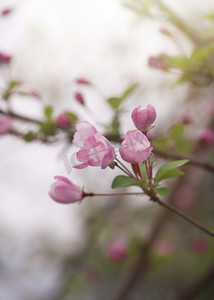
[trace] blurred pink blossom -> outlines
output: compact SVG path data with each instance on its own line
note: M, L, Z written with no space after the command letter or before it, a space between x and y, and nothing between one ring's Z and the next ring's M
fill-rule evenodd
M82 105L86 104L85 103L85 101L82 93L77 91L78 92L75 92L74 96L77 101Z
M84 121L80 122L76 125L76 132L74 136L73 143L77 146L81 147L77 154L77 159L82 163L73 167L80 169L85 168L88 166L101 166L102 169L106 168L113 161L115 157L115 151L113 147L109 141L100 133L95 129L95 127L88 122Z
M158 240L154 243L154 244L152 248L154 252L158 253L156 254L165 255L169 255L173 253L174 252L174 248L172 243L170 241L162 239Z
M191 244L191 249L195 252L199 254L202 254L207 252L210 246L209 242L206 238L202 237L201 237L194 239Z
M127 254L127 244L122 240L115 240L113 241L112 241L107 245L106 252L109 259L114 262L120 262L124 260Z
M82 84L89 85L90 83L88 80L82 77L78 78L75 79L77 80L75 80L77 84Z
M66 204L68 203L72 203L77 202L83 199L83 192L82 188L72 183L71 181L64 177L60 176L55 176L54 179L58 180L52 184L50 188L49 194L51 198L57 202Z
M12 126L12 118L10 116L6 115L0 115L0 135L3 134L4 134L11 130Z
M184 125L190 125L194 123L194 119L192 115L189 113L187 112L182 115L182 119L181 120Z
M153 106L149 104L147 107L140 108L142 107L140 105L135 108L132 112L131 117L133 121L133 122L137 129L143 132L146 132L152 128L152 126L151 126L156 119L156 112Z
M148 60L148 65L152 68L164 70L167 70L167 66L164 60L164 59L166 55L162 54L161 54L157 56L150 56Z
M214 144L214 131L208 128L206 129L204 129L201 134L199 138L200 145L201 144L202 144L206 146L210 146L210 145Z
M150 147L150 143L146 136L140 131L136 130L132 130L127 132L120 148L119 149L120 154L123 160L130 163L141 163L145 161L150 155L151 151L154 148Z
M12 58L10 55L6 55L6 54L0 52L0 64L9 64Z
M61 128L69 128L71 124L71 122L69 118L66 114L61 114L57 117L56 122L57 126Z

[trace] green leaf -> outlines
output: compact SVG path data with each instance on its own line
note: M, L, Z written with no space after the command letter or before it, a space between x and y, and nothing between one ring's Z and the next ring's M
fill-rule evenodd
M165 196L168 194L168 189L165 187L158 187L160 188L156 188L155 191L156 193L160 195Z
M14 89L16 87L21 85L22 84L18 81L16 80L12 80L9 82L8 89L10 90Z
M179 170L174 169L178 167L179 167L187 163L189 161L185 159L183 160L181 160L169 162L159 168L156 174L155 179L156 182L160 182L162 180L167 178L179 176L184 175L182 174L184 173Z
M136 185L137 181L134 179L130 177L123 175L119 175L115 177L112 183L112 187L113 189L116 188L126 187L134 185Z
M66 111L65 114L67 115L71 122L75 122L79 119L78 118L76 114L72 112Z
M107 101L112 108L116 110L119 108L123 101L129 97L131 93L135 90L138 85L139 84L134 84L132 85L124 91L120 97L112 97L108 99L107 100Z
M147 172L145 164L143 163L144 164L140 164L140 166L141 174L142 178L146 180L147 178Z
M128 97L129 97L132 92L137 88L138 84L139 83L136 83L130 86L130 87L125 90L120 98L123 100L124 100Z
M44 109L44 113L47 119L51 119L53 113L53 109L52 106L46 106Z
M30 131L23 136L25 137L23 137L26 142L30 142L36 140L37 138L37 133L33 132L34 131Z

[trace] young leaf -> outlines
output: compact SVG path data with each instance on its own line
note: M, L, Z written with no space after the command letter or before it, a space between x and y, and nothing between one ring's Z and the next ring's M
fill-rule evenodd
M158 187L160 188L156 188L155 191L156 193L160 195L165 196L168 194L168 189L165 187Z
M158 182L162 180L167 178L179 176L183 175L183 171L182 173L181 171L174 169L181 166L187 163L189 161L184 159L185 160L181 160L169 162L159 168L157 172L155 177L155 181Z
M53 108L50 106L46 106L44 110L44 113L47 119L51 119L53 112Z
M108 99L107 100L107 101L112 108L116 110L117 110L125 99L129 97L131 93L135 90L138 85L139 84L134 84L132 85L124 91L120 97L112 97Z
M134 179L130 177L123 175L119 175L115 177L112 183L112 187L113 189L116 188L126 187L134 185L136 185L137 181Z
M138 84L136 83L130 86L130 87L125 90L120 98L122 99L122 101L126 99L126 98L130 96L131 93L137 88Z

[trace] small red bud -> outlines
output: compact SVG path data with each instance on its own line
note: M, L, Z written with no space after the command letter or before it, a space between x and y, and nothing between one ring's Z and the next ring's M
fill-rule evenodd
M1 11L1 15L4 16L9 15L12 11L12 9L11 8L7 8L5 9L4 9Z
M75 92L74 96L77 101L82 105L86 104L85 103L84 97L83 97L82 93L78 92Z
M89 85L90 83L87 79L83 78L78 78L74 81L78 84L82 84Z

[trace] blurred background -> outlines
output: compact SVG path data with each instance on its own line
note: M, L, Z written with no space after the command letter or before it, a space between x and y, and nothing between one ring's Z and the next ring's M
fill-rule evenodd
M53 107L53 119L64 111L70 111L81 120L88 120L101 131L122 135L129 129L134 129L130 116L134 106L152 104L156 108L157 118L153 132L154 143L158 149L171 151L183 155L195 154L210 161L214 158L212 134L208 139L204 129L213 130L214 103L213 96L213 70L214 4L212 0L195 1L191 0L181 1L110 0L106 1L92 0L30 0L8 1L0 0L0 52L11 57L10 63L0 63L0 111L6 111L37 120L44 120L44 107ZM71 157L76 150L70 143L69 137L61 132L55 143L44 142L20 136L17 132L25 134L37 130L38 124L14 118L16 134L0 135L0 300L81 299L112 299L122 285L121 280L129 275L129 269L141 254L144 244L162 209L148 202L146 197L85 199L81 205L61 205L53 201L48 195L49 188L55 175L66 176L90 192L110 192L111 182L116 173L109 169L89 168L85 170L67 170L64 159ZM126 297L130 299L213 299L213 244L213 240L184 221L170 215L166 219L163 229L154 239L147 257L151 261L145 265L146 272ZM213 173L193 167L187 167L185 178L166 181L172 191L170 202L210 228L214 228ZM119 97L129 87L137 83L137 87L123 103L119 117L119 131L114 132L115 111L105 101L111 97ZM114 258L114 242L121 255ZM79 84L78 79L85 78L91 84ZM157 156L160 165L164 160Z

